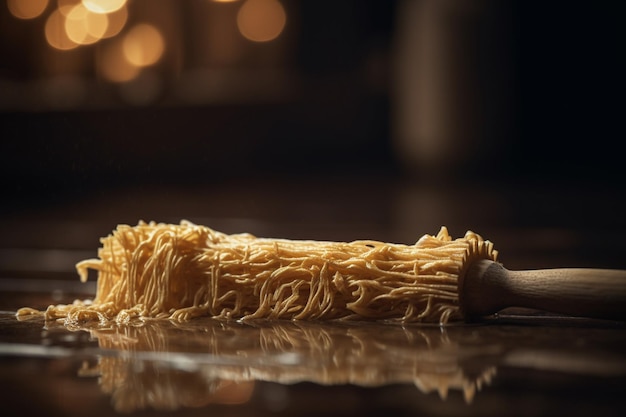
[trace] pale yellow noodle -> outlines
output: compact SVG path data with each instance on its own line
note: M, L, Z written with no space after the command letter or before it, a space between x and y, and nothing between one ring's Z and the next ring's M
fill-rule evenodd
M68 324L91 320L127 322L135 318L154 318L184 321L199 316L246 319L262 318L304 320L353 319L389 319L407 322L444 322L461 318L458 302L458 279L468 264L477 259L496 260L497 254L491 242L468 230L463 238L451 239L445 226L436 236L425 235L412 246L374 241L333 242L259 238L249 234L228 235L184 220L179 225L141 222L136 226L120 225L112 234L102 239L97 259L90 259L79 262L76 267L81 280L86 281L89 268L98 272L97 292L93 302L76 301L70 305L50 306L45 313L47 319L64 319ZM35 314L34 310L25 308L18 311L18 316Z

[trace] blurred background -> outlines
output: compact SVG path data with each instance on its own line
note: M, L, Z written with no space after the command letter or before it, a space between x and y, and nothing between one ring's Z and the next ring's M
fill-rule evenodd
M453 1L415 0L5 0L0 9L0 171L3 200L1 214L0 268L6 276L71 276L74 261L95 254L99 239L119 224L148 220L178 222L182 217L228 232L246 231L268 236L349 240L364 238L411 243L424 233L435 233L445 224L456 237L471 229L496 242L508 267L589 266L625 267L621 234L626 230L622 144L624 138L623 105L624 6L622 2L561 1L537 3L507 0Z

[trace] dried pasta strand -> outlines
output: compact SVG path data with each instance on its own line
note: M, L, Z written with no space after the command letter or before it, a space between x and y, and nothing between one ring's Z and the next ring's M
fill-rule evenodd
M436 236L424 235L413 246L372 241L335 242L258 238L250 234L226 234L183 220L179 225L140 221L137 226L120 225L108 236L102 239L97 259L87 259L75 265L82 282L87 279L88 269L97 270L98 276L96 296L92 302L75 301L72 305L50 306L44 313L47 319L63 319L69 324L93 320L127 322L135 318L185 321L198 316L210 316L222 318L253 319L263 318L301 320L355 319L383 319L407 322L444 322L462 319L458 302L458 280L468 264L477 259L496 260L497 254L492 243L469 230L463 238L452 239L444 226ZM18 310L18 317L36 314L31 308Z

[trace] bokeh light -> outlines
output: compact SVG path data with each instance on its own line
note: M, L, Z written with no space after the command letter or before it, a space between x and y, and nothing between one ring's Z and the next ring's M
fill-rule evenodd
M11 14L15 17L21 19L33 19L38 17L44 12L48 5L48 0L7 0L7 6Z
M108 20L108 24L106 32L102 36L102 38L110 38L115 36L119 34L122 30L126 24L128 19L128 9L125 4L124 6L117 10L108 14L107 13Z
M51 47L61 50L70 50L75 48L80 45L70 39L67 34L65 28L66 19L62 11L62 7L52 12L48 17L44 29L46 40Z
M140 67L150 66L157 62L163 54L165 49L165 44L163 36L157 28L149 24L142 23L135 26L126 34L123 40L123 49L124 55L129 62L134 65Z
M277 0L247 0L241 7L237 16L237 23L240 33L247 39L257 42L265 42L270 41L278 37L284 29L286 22L286 13L281 3Z
M126 5L127 0L81 0L84 7L93 12L98 13L105 14L114 12L120 9Z
M80 3L80 0L57 0L57 9L65 16L67 16L72 9L79 3Z
M68 37L75 43L85 45L94 43L101 39L106 32L108 25L108 18L106 14L95 13L86 8L82 3L78 3L70 10L65 19L65 29Z
M120 83L128 82L138 76L140 68L130 63L126 58L124 53L122 40L115 39L111 42L103 45L99 50L98 59L98 70L103 78L111 82Z
M86 7L84 2L77 0L58 0L57 7L46 20L45 33L47 43L58 50L69 50L81 45L90 45L106 38L111 38L119 34L126 25L128 18L128 10L126 1L120 2L121 6L109 13L96 12Z

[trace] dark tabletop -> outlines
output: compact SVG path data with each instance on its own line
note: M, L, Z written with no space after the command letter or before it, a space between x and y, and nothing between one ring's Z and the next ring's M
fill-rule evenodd
M229 233L245 231L268 237L350 240L367 238L408 244L446 224L454 238L471 229L494 242L504 264L512 270L569 266L623 268L620 214L623 202L607 190L587 189L583 201L577 188L508 187L421 187L399 182L393 184L344 178L331 181L240 183L202 188L160 187L101 191L38 208L8 212L2 220L0 319L0 377L4 409L16 413L26 411L41 415L205 415L213 413L240 415L451 415L528 416L551 415L622 415L626 408L626 330L623 322L588 320L520 310L507 312L479 323L446 326L402 325L396 323L236 322L200 319L184 324L166 322L104 327L71 328L37 318L18 322L14 312L23 305L39 308L93 296L94 283L80 284L72 266L77 260L95 256L99 237L107 234L119 223L136 223L139 219L176 222L183 218Z

